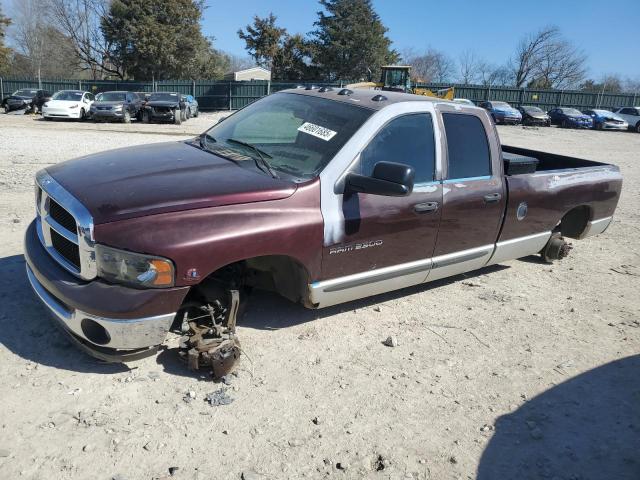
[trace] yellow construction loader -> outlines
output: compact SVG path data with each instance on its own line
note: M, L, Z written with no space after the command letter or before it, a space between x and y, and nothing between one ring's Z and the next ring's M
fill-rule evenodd
M368 88L385 91L392 91L408 93L433 97L449 100L453 100L454 96L454 88L452 87L435 91L429 89L417 87L413 88L411 84L410 72L412 67L407 65L389 65L381 67L381 78L379 82L363 82L347 85L347 88Z

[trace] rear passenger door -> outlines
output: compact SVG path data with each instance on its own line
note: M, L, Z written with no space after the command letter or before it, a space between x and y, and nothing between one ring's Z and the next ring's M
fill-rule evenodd
M490 258L499 232L505 204L505 196L502 171L500 163L499 145L495 137L486 134L496 132L486 116L469 112L457 112L449 111L442 114L446 144L446 165L443 183L443 198L442 213L437 243L435 247L432 270L429 275L429 281L482 267Z

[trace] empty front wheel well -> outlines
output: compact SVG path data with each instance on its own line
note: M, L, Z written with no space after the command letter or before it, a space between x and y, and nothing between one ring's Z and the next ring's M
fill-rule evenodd
M283 255L270 255L251 258L229 264L215 271L191 289L190 297L196 296L203 297L210 301L215 300L207 297L211 296L211 292L219 291L219 287L212 290L214 286L238 289L249 287L275 292L295 303L304 303L308 295L309 272L299 261L291 257Z
M574 208L565 214L562 218L559 225L560 231L563 236L576 239L580 238L587 228L588 224L592 217L592 211L590 207L586 205L582 205Z

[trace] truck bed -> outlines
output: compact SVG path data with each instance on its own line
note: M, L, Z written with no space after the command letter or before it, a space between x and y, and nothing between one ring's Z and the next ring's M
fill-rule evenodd
M535 158L539 161L536 171L541 171L560 170L593 167L604 167L609 165L605 163L571 157L550 153L510 146L502 145L502 152Z
M618 167L610 164L510 146L502 146L503 152L534 158L539 162L535 172L505 176L507 203L503 224L498 241L506 241L530 235L562 229L562 234L571 238L580 238L588 233L589 222L610 218L614 213L622 187L622 178ZM522 219L518 219L518 208L522 209L524 203L527 215Z

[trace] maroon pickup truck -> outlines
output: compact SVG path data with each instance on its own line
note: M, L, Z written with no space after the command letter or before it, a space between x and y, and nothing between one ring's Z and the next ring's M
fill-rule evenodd
M25 250L29 283L54 317L83 349L104 360L124 361L154 353L170 329L219 338L234 328L239 301L250 288L268 289L309 308L319 308L443 278L539 252L548 261L564 257L568 249L563 237L578 239L603 232L611 222L623 182L617 166L541 152L503 146L485 109L402 93L323 88L289 90L266 97L233 114L197 138L186 141L138 146L91 155L43 169L36 175L36 218L26 231ZM204 330L189 328L205 317Z

